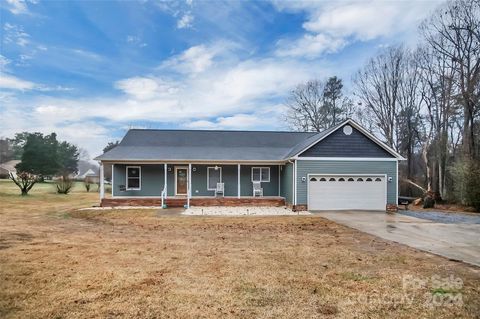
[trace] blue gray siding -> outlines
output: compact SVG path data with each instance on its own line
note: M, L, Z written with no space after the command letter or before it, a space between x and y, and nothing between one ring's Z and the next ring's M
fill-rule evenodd
M297 160L297 205L307 205L307 181L302 181L302 177L307 177L308 174L385 174L389 177L393 178L392 182L387 182L387 204L396 204L398 180L397 179L397 161L316 161L312 160L308 161L304 160Z
M263 189L264 196L279 196L279 192L278 181L279 183L278 165L274 165L270 166L266 165L241 165L241 196L253 196L253 185L251 179L252 167L270 167L270 182L264 182L261 184Z
M135 190L121 191L119 186L126 185L126 164L115 164L114 171L114 175L113 196L160 196L164 186L164 164L144 164L138 165L132 164L128 166L141 166L141 190ZM241 165L241 196L252 196L253 188L251 180L251 171L252 167L270 167L270 182L261 183L264 190L264 196L279 196L279 165L273 165L269 166L263 165ZM214 167L215 165L192 164L191 182L192 190L192 196L214 196L214 191L207 190L207 167ZM222 180L225 184L225 196L238 196L238 165L218 165L222 170ZM167 196L175 196L175 166L181 166L188 167L188 164L168 164L167 169Z
M214 196L214 191L207 190L207 167L215 167L215 165L204 165L192 164L192 196ZM222 171L222 180L224 184L225 188L225 196L238 196L238 169L237 165L218 165Z
M358 130L352 127L352 135L347 135L343 133L343 127L341 127L321 141L305 151L299 157L372 157L379 158L388 157L393 158L393 156Z
M120 191L120 185L126 186L126 165L122 164L114 164L113 181L113 196L160 196L164 186L163 164L157 164L127 165L130 166L141 166L141 190L132 190Z
M292 204L293 202L293 164L289 163L286 163L286 165L282 166L281 175L281 196L285 198L286 202Z

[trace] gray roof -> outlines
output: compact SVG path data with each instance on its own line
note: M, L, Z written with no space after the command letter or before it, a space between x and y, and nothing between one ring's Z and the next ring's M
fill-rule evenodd
M119 145L111 150L97 157L96 160L109 161L170 161L174 160L219 161L281 161L289 158L291 153L303 145L308 146L322 133L306 132L249 131L189 130L163 130L141 129L130 129Z

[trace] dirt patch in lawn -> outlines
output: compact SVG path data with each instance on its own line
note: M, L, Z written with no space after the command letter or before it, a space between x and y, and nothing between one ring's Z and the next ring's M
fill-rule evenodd
M216 217L165 215L159 210L74 211L55 200L55 194L48 194L32 208L22 210L23 198L5 195L0 190L0 199L8 202L0 208L0 233L7 247L0 250L0 317L15 318L35 317L48 318L136 317L147 318L210 318L219 317L242 318L299 318L338 317L401 318L412 317L435 318L477 318L480 311L480 274L479 269L376 238L353 230L315 216L235 217ZM96 194L79 193L70 196L71 208L95 200ZM461 280L461 285L450 287L434 285L434 279ZM449 300L448 296L461 296L461 300Z

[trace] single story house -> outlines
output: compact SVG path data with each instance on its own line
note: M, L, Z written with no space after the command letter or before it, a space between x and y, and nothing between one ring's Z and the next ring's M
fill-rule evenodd
M286 205L295 210L396 210L398 199L398 161L405 159L353 120L348 119L338 125L320 133L309 132L245 131L130 129L118 146L96 158L100 163L100 194L102 206L131 205L203 206L220 205ZM112 167L112 196L105 199L103 171L106 164Z

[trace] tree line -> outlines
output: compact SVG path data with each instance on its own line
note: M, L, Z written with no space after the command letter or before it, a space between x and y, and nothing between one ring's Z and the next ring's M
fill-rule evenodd
M419 26L420 43L413 49L401 44L386 48L370 59L353 77L353 93L350 98L344 96L342 81L335 76L325 80L312 80L295 88L286 101L288 109L286 120L294 130L321 131L351 117L382 138L385 143L407 158L406 163L401 163L401 194L428 196L437 201L445 200L473 206L480 209L480 0L456 0L448 3L439 8Z

